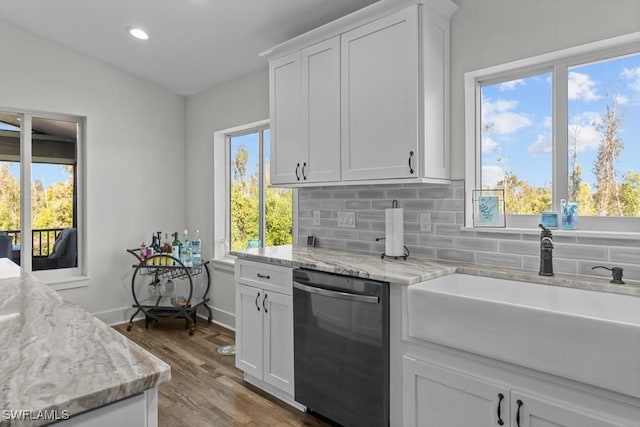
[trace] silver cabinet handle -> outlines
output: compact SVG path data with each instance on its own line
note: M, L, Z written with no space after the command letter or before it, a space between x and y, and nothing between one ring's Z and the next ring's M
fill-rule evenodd
M414 152L412 151L409 152L409 157L408 162L409 170L410 174L414 174L414 170L412 164L412 159L414 155Z
M331 290L326 289L312 286L305 285L294 281L293 287L297 289L310 293L328 297L333 298L340 299L353 302L358 302L374 304L379 304L379 297L377 296L363 295Z
M296 174L297 181L300 181L299 171L300 165L301 164L297 163L295 171L295 176Z
M266 306L266 301L268 296L265 292L262 304L263 308L265 313L268 313L268 310Z
M260 294L259 291L256 297L255 304L258 312L259 310L260 312L260 308L258 304L259 296L260 298Z
M270 278L270 276L269 275L265 275L258 273L257 272L257 277L260 278L269 280Z
M305 169L306 169L307 164L305 161L303 164L302 171L302 175L304 180L307 180Z

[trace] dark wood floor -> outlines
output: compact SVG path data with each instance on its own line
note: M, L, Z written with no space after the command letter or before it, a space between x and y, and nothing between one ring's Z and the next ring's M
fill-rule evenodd
M324 422L292 408L258 389L244 382L242 374L234 365L234 356L222 356L215 351L220 345L234 344L234 332L213 324L207 324L206 320L198 319L195 335L190 336L186 330L184 320L174 319L161 319L157 325L151 325L147 331L142 322L135 323L131 331L126 331L126 324L113 327L118 331L171 365L172 382L159 386L159 427L193 426L197 427L216 426L328 426Z

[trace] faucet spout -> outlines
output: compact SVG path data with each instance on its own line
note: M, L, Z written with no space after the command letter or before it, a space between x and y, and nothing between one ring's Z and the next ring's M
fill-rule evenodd
M552 238L552 234L550 230L539 223L539 227L542 229L540 239L540 264L539 275L546 276L554 276L553 267L553 254L552 252L554 247Z

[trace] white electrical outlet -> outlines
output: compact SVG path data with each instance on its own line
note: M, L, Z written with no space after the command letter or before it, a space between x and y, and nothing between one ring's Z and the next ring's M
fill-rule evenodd
M337 218L337 226L345 228L355 228L356 222L355 212L338 211Z
M315 226L321 225L320 215L320 211L318 210L314 210L313 213L313 225L317 225Z
M419 215L420 231L431 231L431 213L427 212L421 212Z

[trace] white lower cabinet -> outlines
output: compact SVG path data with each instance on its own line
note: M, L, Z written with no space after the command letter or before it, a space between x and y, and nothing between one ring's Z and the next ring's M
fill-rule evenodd
M236 264L236 366L252 377L270 387L267 391L272 392L278 390L285 393L284 398L293 396L294 389L293 362L293 317L292 294L292 269L265 264L238 260Z
M571 396L571 389L557 385L557 393L550 393L547 386L543 395L533 390L528 390L450 367L436 364L405 355L402 360L403 382L402 400L403 404L403 425L408 426L435 427L458 427L462 426L485 427L495 426L518 427L616 427L640 425L640 418L635 425L627 423L615 414L606 413L595 407L580 407L578 392L574 392L576 398L565 402L560 396Z

